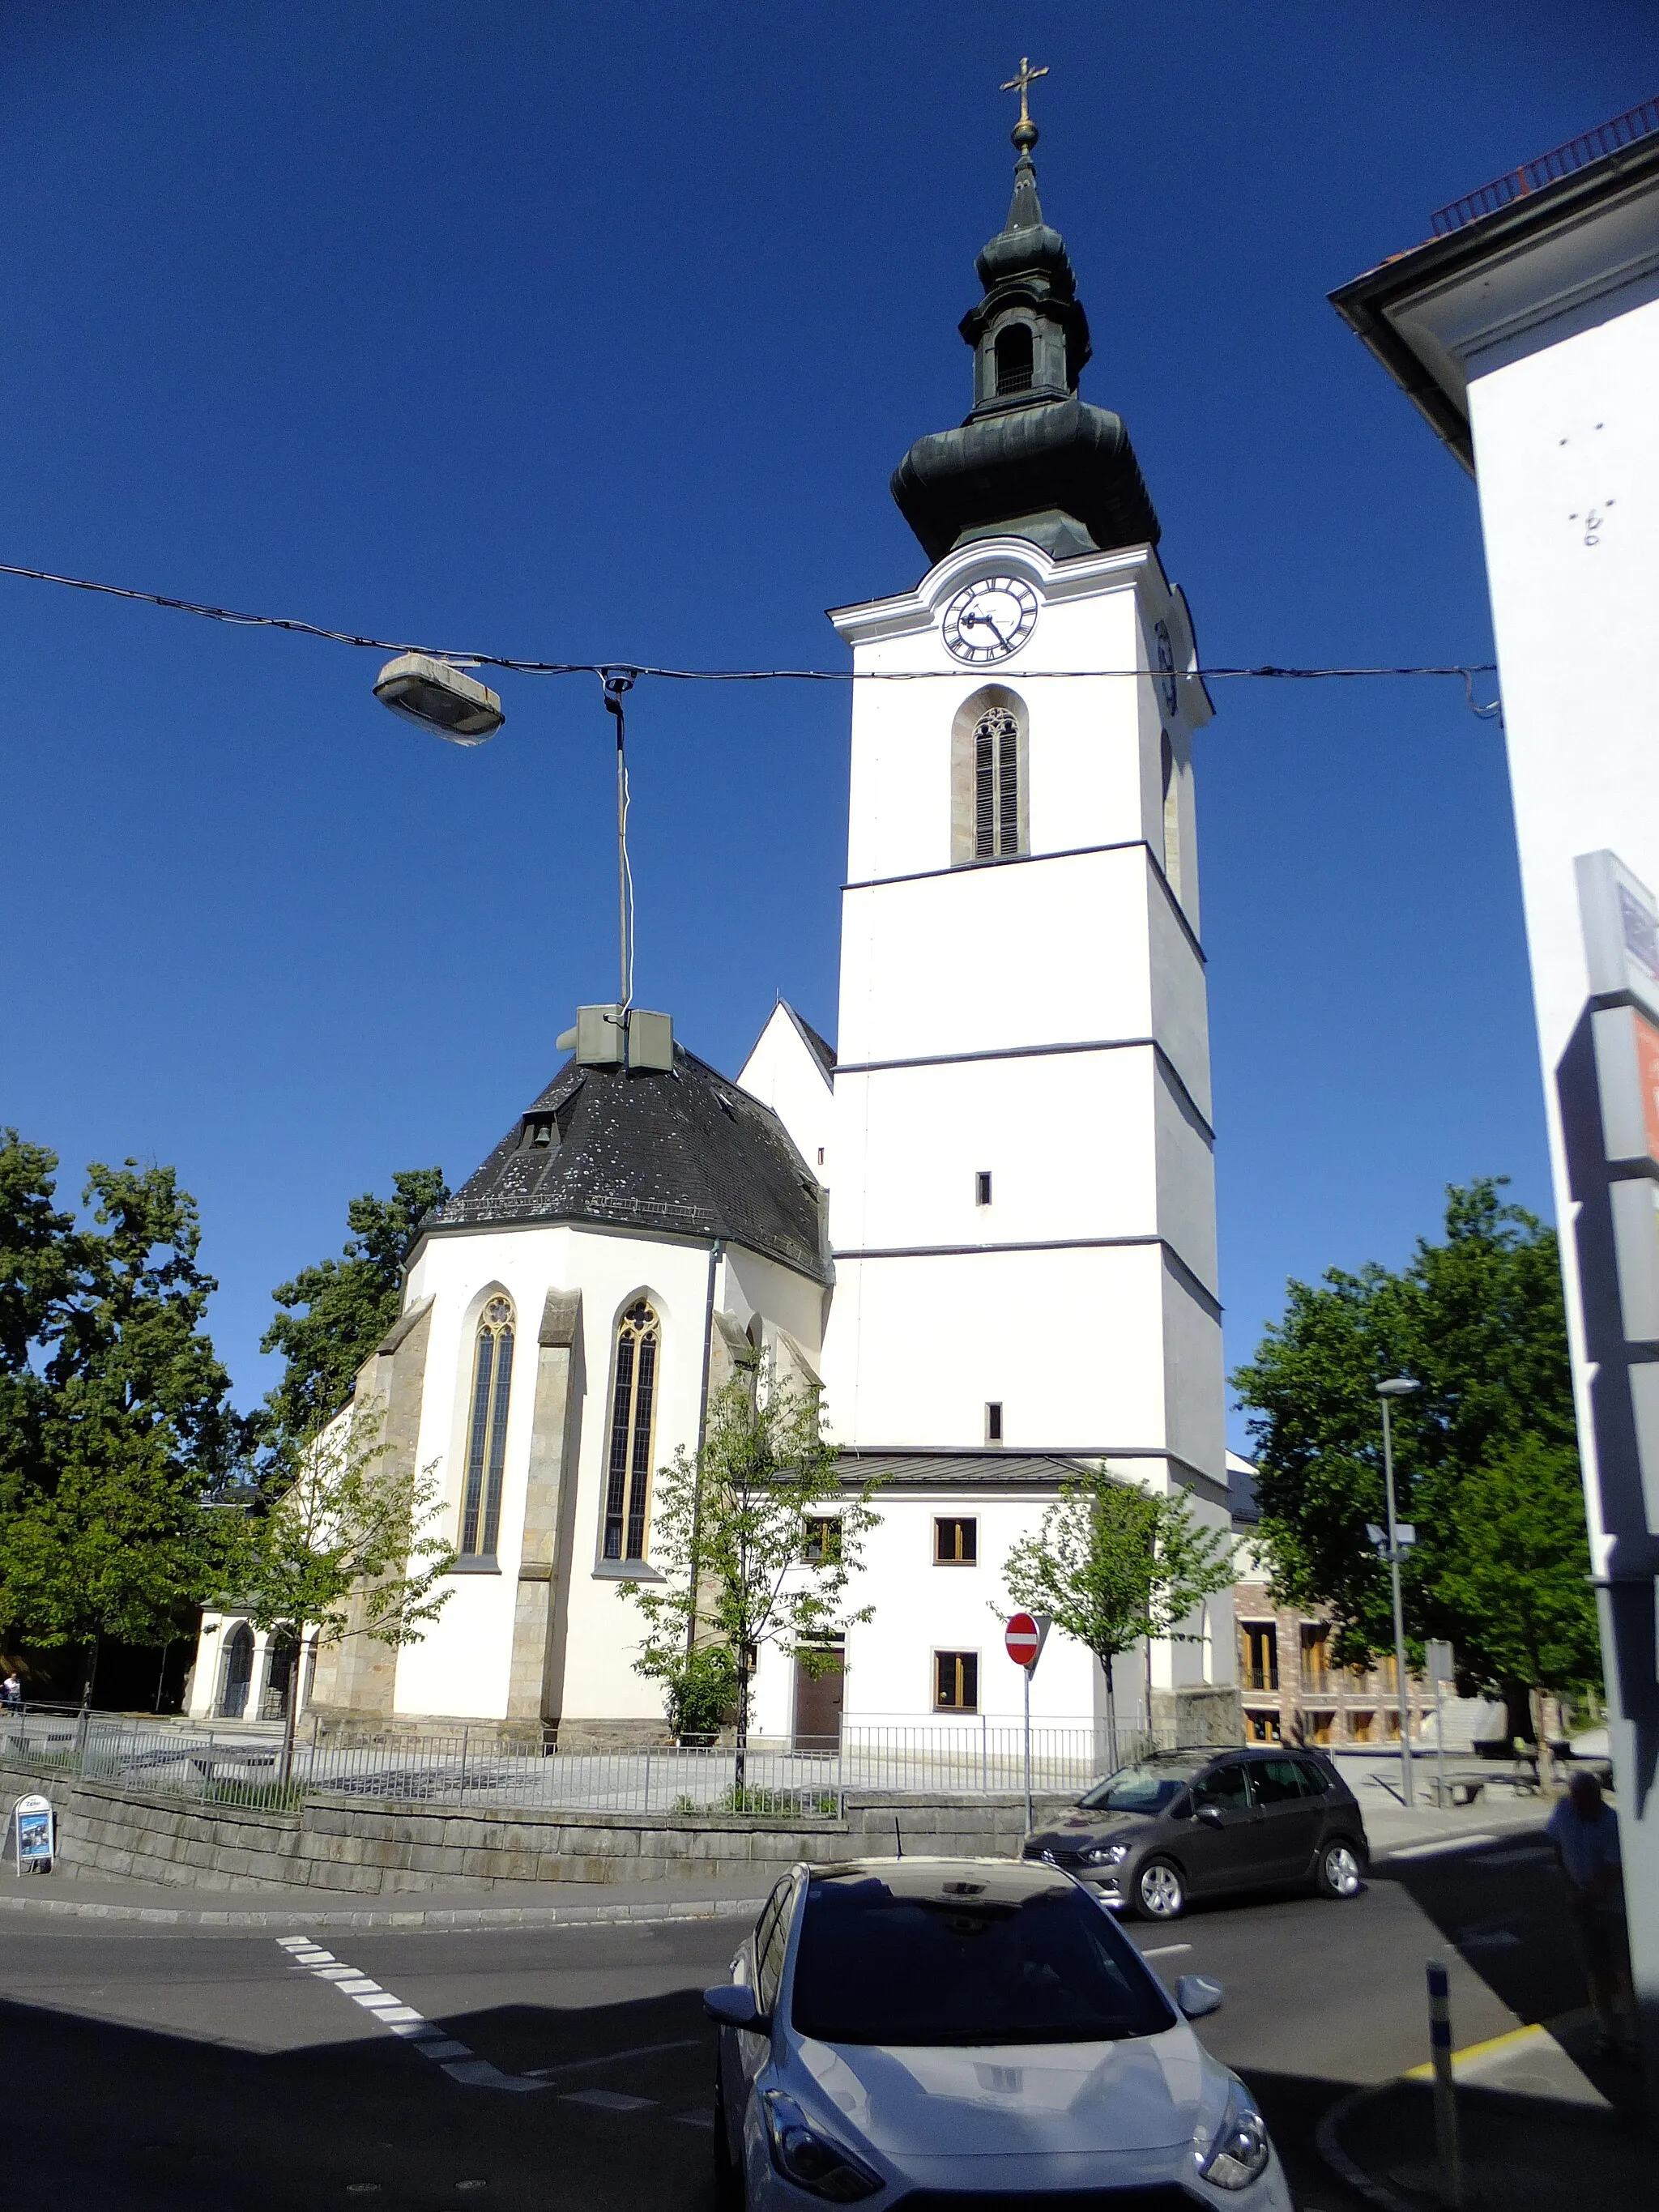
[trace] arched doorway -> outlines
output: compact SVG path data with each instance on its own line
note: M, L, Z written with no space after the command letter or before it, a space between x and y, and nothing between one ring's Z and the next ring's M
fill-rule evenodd
M259 1717L266 1721L286 1718L289 1695L294 1686L298 1645L290 1632L279 1632L268 1640L264 1686L259 1704Z
M240 1719L245 1715L252 1674L255 1647L252 1632L246 1621L239 1622L228 1638L225 1648L224 1676L219 1707L220 1717Z

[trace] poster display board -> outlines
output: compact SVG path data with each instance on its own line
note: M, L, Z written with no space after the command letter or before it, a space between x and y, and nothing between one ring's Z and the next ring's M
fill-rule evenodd
M14 1809L13 1817L16 1869L19 1873L50 1871L55 1856L55 1817L51 1802L45 1796L33 1795L20 1798Z

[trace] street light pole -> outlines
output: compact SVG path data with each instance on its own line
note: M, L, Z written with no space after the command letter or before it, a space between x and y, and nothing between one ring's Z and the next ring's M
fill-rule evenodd
M1414 1392L1422 1387L1415 1381L1401 1377L1376 1385L1382 1407L1386 1504L1387 1553L1391 1583L1403 1803L1409 1808L1414 1802L1413 1775L1409 1736L1409 1710L1401 1571L1401 1552L1397 1516L1391 1433L1390 1401Z

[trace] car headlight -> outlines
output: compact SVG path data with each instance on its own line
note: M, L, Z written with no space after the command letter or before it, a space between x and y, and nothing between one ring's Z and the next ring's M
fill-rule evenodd
M763 2107L770 2154L776 2170L797 2187L831 2203L849 2204L871 2196L884 2187L884 2179L836 2142L811 2125L793 2097L774 2090L766 2094Z
M1120 1842L1092 1847L1085 1851L1082 1856L1087 1864L1119 1865L1128 1855L1128 1844Z
M1196 2156L1198 2172L1212 2185L1224 2190L1243 2190L1259 2177L1267 2164L1272 2152L1266 2125L1242 2084L1235 2080L1231 2086L1227 2106L1207 2150Z

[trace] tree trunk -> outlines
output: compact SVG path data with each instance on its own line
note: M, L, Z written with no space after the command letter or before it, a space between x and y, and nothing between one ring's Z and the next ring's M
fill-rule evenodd
M1112 1664L1114 1655L1109 1654L1102 1660L1105 1678L1107 1711L1108 1747L1108 1771L1115 1771L1120 1763L1120 1758Z
M285 1705L284 1725L279 1774L281 1790L285 1795L292 1774L296 1728L298 1699L302 1674L303 1641L301 1633L296 1630L294 1634Z
M735 1736L735 1761L734 1781L739 1810L746 1780L746 1765L750 1711L750 1665L748 1647L739 1639L738 1662L738 1692Z

